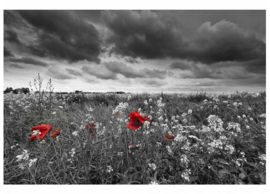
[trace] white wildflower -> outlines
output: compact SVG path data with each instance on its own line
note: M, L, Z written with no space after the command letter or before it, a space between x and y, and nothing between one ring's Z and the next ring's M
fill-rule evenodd
M28 166L29 165L30 168L35 162L36 164L37 158L34 159L30 159L29 162Z
M152 170L156 170L156 165L154 163L150 163L148 164L149 166Z
M237 132L241 132L240 124L238 123L233 122L229 122L227 128L227 130L229 130L233 129Z
M113 168L109 165L108 167L107 165L107 168L106 172L109 173L113 172Z
M28 160L29 158L29 154L27 150L23 150L23 153L20 155L18 155L16 156L17 160L15 161L19 161L18 162L22 160Z
M174 140L174 141L179 142L181 142L187 139L186 137L180 134L177 134L177 135Z
M237 104L239 103L235 102L232 104L236 107L239 105Z
M157 181L153 180L148 184L151 185L158 185L159 183Z
M80 131L74 131L73 130L72 135L76 137L78 136L78 132Z
M264 113L258 116L261 118L266 118L266 114Z
M227 150L231 155L235 150L235 148L231 145L226 145L225 150Z
M187 113L183 112L185 113L181 113L183 114L180 116L185 117L187 116Z
M189 176L190 173L191 175L191 170L190 169L186 169L181 173L181 177L186 180L189 181L190 181Z
M167 144L166 148L169 154L172 155L172 151L170 146L168 145Z
M266 154L261 154L259 157L260 160L266 161Z

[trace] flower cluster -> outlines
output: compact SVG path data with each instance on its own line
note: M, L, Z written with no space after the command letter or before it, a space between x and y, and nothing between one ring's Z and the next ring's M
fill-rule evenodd
M128 106L128 103L124 102L126 103L120 102L122 103L118 103L120 104L113 110L112 114L115 115L120 115L121 114L122 115Z
M234 131L239 133L240 132L241 132L240 124L238 123L233 122L229 122L227 128L225 129L230 130L234 130Z
M155 163L149 163L148 165L150 169L151 169L155 171L156 169L157 168Z
M186 169L181 173L181 177L187 181L190 181L190 179L189 175L191 174L191 170L190 169Z
M207 119L207 120L209 124L208 126L213 130L216 132L220 132L224 131L223 124L223 122L218 116L214 115L209 115Z
M89 132L91 136L95 136L97 132L96 131L95 127L96 127L95 123L89 123L85 126L85 130L86 128Z
M70 152L69 151L70 156L71 157L66 160L69 161L71 163L73 163L73 159L75 155L76 151L75 153L75 148L72 148Z
M18 155L16 156L17 160L15 161L19 162L19 168L23 170L24 169L27 167L29 167L29 168L33 166L33 164L35 164L37 160L37 158L31 159L29 159L29 152L27 150L23 150L22 154L20 155Z

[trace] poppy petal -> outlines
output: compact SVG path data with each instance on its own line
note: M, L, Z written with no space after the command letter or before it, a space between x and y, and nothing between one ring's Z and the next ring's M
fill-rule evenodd
M30 141L37 139L37 135L33 135L30 137Z
M60 129L56 129L51 136L53 138L60 134Z
M42 133L38 135L40 136L34 135L33 134L30 138L30 140L38 139L39 136L39 139L43 140L47 134L52 128L52 126L46 124L42 124L38 126L34 126L31 130L31 131L38 130L40 131L38 132Z
M131 129L132 130L136 130L141 126L135 126L134 124L130 123L128 125L127 123L127 128Z
M173 135L167 134L164 136L164 139L167 141L173 141L175 137Z
M148 121L150 119L146 116L142 119L144 119L144 121Z
M139 121L139 122L143 124L144 123L144 119L143 118L139 113L138 111L135 111L133 115L135 116L133 117L136 117Z

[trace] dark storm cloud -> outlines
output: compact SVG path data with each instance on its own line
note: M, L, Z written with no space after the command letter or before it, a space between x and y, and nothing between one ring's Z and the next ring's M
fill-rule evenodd
M4 57L9 57L14 56L5 46L4 49Z
M77 15L83 19L87 19L94 23L102 23L101 10L81 10L77 11L74 11Z
M118 54L126 56L136 57L140 57L148 59L163 58L169 56L176 56L181 50L185 44L184 39L181 34L176 27L176 26L169 23L163 22L155 12L145 10L141 11L128 11L123 10L119 11L106 11L102 12L102 15L106 24L113 33L113 34L108 40L108 42L114 44L115 46L112 51Z
M57 59L65 59L69 61L70 62L75 62L81 60L85 60L83 59L90 61L99 62L99 59L95 56L92 55L86 51L86 52L83 51L71 45L67 45L65 42L61 41L58 36L54 36L49 34L44 34L40 36L41 42L41 48L45 48L47 50L42 49L41 50L39 46L35 46L29 47L31 49L32 53L42 57L48 56Z
M20 27L18 28L25 26L24 20L23 22L20 18L19 20L20 16L17 15L19 15L16 11L10 10L4 10L4 25L10 26L12 27L16 26L14 27Z
M166 77L167 73L166 71L154 69L145 68L141 69L136 69L125 64L120 62L105 62L104 64L106 68L112 72L123 75L124 77L129 78L154 78L163 79Z
M39 66L47 67L48 65L48 64L39 60L28 57L23 57L21 58L13 58L9 59L9 61L14 62L16 62L28 64Z
M9 30L5 30L4 33L4 39L5 41L9 41L11 43L21 44L20 40L19 40L16 32Z
M72 69L66 68L66 71L70 74L76 76L82 76L82 73L80 71Z
M247 62L256 60L265 61L265 52L266 46L264 41L257 38L256 34L252 31L245 30L238 25L232 22L224 20L218 21L214 23L207 22L201 23L191 37L184 37L182 31L186 26L180 24L178 20L169 18L170 15L161 14L162 11L155 12L143 10L144 11L103 11L102 16L109 29L112 31L112 35L106 41L114 45L111 52L124 56L129 56L134 58L139 57L147 59L158 59L166 57L175 58L208 64L213 64L219 62L233 61L240 62ZM176 68L190 68L186 65L173 64L171 67ZM256 70L255 66L251 65L247 68ZM261 63L260 68L265 69L265 64Z
M242 29L237 25L228 21L224 21L224 20L212 25L209 21L205 23L200 26L194 39L189 44L185 51L186 55L186 58L194 61L198 61L203 63L210 64L217 62L224 61L247 61L257 59L265 58L265 44L262 40L257 39L254 33L249 33Z
M241 65L246 68L247 71L259 74L266 74L266 59L264 58L260 59L257 59L246 62L247 63L242 63Z
M24 67L17 64L11 63L13 64L9 64L8 66L13 68L22 69L26 69Z
M72 11L37 10L39 11L20 10L19 13L23 18L33 26L34 26L39 33L38 45L30 45L29 48L31 48L34 53L40 56L47 56L52 57L58 59L68 60L70 62L75 62L80 60L84 60L93 61L99 63L100 61L98 57L101 51L100 46L100 40L98 32L92 24L87 23L79 17Z

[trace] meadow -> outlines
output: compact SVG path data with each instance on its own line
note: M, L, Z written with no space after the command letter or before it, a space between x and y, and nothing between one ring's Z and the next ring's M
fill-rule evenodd
M48 82L47 87L43 89L42 80L39 76L34 82L29 94L18 94L8 93L4 95L4 184L266 184L266 92L254 93L211 94L202 92L188 95L180 94L101 94L89 95L72 93L63 95L54 93L52 82Z

